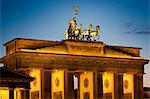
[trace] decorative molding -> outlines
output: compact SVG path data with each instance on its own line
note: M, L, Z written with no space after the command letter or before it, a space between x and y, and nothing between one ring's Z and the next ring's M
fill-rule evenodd
M89 85L89 80L90 79L86 78L84 80L84 86L86 89Z
M36 68L47 68L52 69L50 68L57 69L71 69L75 70L79 69L88 70L106 71L123 72L129 72L138 73L136 72L142 73L144 72L143 67L144 66L143 63L145 63L145 60L141 60L135 59L137 60L131 59L123 59L117 58L99 57L89 56L73 55L69 55L53 54L49 54L33 53L29 53L19 52L7 57L6 57L2 59L6 62L5 63L6 67L8 67L14 68L14 66L17 66L17 68ZM6 64L8 62L10 62L12 63ZM15 62L11 62L13 60ZM15 60L14 58L15 56Z

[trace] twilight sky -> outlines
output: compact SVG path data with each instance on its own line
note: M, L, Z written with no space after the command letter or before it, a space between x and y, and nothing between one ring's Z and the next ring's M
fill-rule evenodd
M0 28L1 26L0 37L0 57L3 57L5 54L4 47L1 45L14 38L30 38L34 39L55 40L60 40L64 39L64 32L67 28L68 22L69 19L73 18L73 5L79 5L80 7L77 19L78 24L82 23L84 30L88 24L92 24L93 26L100 25L101 29L100 40L109 45L115 45L126 46L139 47L143 48L141 52L141 56L147 59L150 59L150 10L149 12L150 6L150 0L1 0L1 21ZM150 86L150 63L147 65L145 65L144 86Z

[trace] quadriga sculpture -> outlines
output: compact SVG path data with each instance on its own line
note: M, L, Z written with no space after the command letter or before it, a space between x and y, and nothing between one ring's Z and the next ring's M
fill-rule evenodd
M85 30L81 33L82 35L82 40L88 40L93 41L91 40L95 41L99 39L100 27L101 26L96 26L94 30L92 30L93 26L92 28L92 24L89 24L86 30Z
M82 40L95 41L99 40L100 26L96 26L93 31L92 28L93 28L92 24L89 24L86 30L82 31L82 25L81 23L78 27L76 21L76 20L74 17L73 19L69 20L69 24L68 28L65 32L65 39L71 39L78 40Z
M100 26L96 26L94 30L95 31L91 31L90 36L93 41L99 40L100 28Z
M85 30L81 33L82 37L82 40L90 40L90 33L92 28L92 24L89 24L86 30Z
M69 21L69 27L65 32L65 39L72 39L79 40L80 35L82 30L82 24L79 25L81 26L77 26L77 24L75 18L74 18L70 20Z

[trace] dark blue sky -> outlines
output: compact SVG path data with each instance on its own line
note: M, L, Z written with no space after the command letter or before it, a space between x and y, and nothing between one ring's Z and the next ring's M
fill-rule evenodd
M17 37L38 39L55 40L60 40L64 39L64 32L67 28L69 18L73 18L73 5L79 5L80 7L77 19L78 24L82 23L84 29L88 24L99 25L101 26L101 31L100 40L107 44L112 45L116 45L129 46L140 47L144 49L141 52L141 56L145 57L150 59L150 43L149 45L150 39L150 13L149 8L150 10L150 4L149 0L1 0L1 16L2 14L1 21L0 42L0 46L1 50L0 53L0 57L4 56L4 49L2 45L6 42ZM145 71L147 74L143 77L145 77L144 82L145 86L150 86L148 83L148 79L150 79L150 66L147 65Z

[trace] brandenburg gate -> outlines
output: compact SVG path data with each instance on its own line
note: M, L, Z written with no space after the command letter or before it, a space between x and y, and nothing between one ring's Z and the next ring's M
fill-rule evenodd
M82 23L78 26L76 22L76 17L72 18L74 19L69 20L69 24L68 28L65 32L65 40L60 41L40 40L33 39L17 38L10 41L4 44L6 48L6 55L1 60L5 67L13 69L24 73L36 79L30 83L30 99L143 99L143 85L144 65L148 63L148 61L140 56L140 52L141 48L134 47L118 46L114 46L108 45L103 42L99 40L100 26L96 26L93 30L92 24L88 25L87 29L82 31ZM77 88L74 88L76 84Z
M139 56L141 48L128 47L118 46L113 46L107 45L99 41L95 42L89 41L69 40L57 41L37 40L17 38L5 44L6 48L6 56L1 59L2 63L7 67L13 69L24 72L35 78L35 79L32 83L31 81L30 98L33 99L37 98L42 99L75 99L75 97L78 99L100 99L104 98L120 99L124 97L133 97L129 99L142 99L143 95L143 84L144 64L148 64L148 61ZM76 94L74 88L74 77L77 77L78 84L78 88Z

